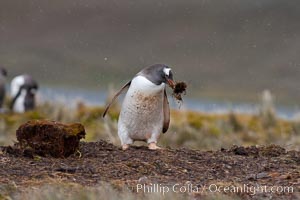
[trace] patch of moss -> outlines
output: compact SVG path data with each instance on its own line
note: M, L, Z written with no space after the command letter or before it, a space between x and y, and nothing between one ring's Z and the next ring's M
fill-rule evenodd
M74 136L78 136L80 134L85 133L85 130L83 125L79 123L72 123L74 124L65 125L65 127L63 127L63 130L66 134L65 138L66 136L66 138Z

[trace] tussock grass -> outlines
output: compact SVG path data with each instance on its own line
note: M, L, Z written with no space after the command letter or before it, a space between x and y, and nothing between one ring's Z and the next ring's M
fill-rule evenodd
M211 114L196 112L185 110L171 110L171 123L169 131L161 136L160 145L166 147L184 147L196 149L209 150L218 149L222 147L229 147L233 145L265 145L273 143L278 144L289 149L299 149L300 143L300 122L283 120L276 117L275 112L267 112L267 115L262 113L263 107L260 112L255 115L238 114L234 113L224 114ZM117 122L119 111L119 105L113 106L106 118L102 119L103 107L89 107L80 101L75 108L65 106L64 104L55 102L56 103L42 103L36 110L22 114L10 113L0 114L0 145L12 144L15 140L15 130L23 123L32 119L45 119L58 121L66 123L79 122L84 125L87 133L86 137L86 141L96 141L100 139L108 140L114 144L119 146L119 139L117 133Z

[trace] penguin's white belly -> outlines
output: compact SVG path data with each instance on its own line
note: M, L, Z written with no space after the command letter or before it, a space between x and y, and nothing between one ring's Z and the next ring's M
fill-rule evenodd
M25 112L25 96L26 94L23 90L20 95L16 100L13 107L13 111L16 112L22 113Z
M143 77L139 77L134 78L124 100L121 111L118 124L118 133L121 140L122 144L129 144L135 141L140 141L155 142L158 138L162 131L163 125L163 104L164 92L165 84L157 85L154 84Z

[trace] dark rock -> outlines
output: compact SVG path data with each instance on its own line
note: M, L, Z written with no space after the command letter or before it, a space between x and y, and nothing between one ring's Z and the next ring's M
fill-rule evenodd
M235 147L232 149L235 154L238 155L248 156L248 153L244 147Z
M76 173L77 169L78 171L78 168L66 167L62 166L62 167L57 168L53 171L57 171L60 172L73 174Z

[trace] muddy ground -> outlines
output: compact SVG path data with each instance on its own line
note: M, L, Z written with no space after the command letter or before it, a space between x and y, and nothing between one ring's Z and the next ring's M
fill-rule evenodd
M217 151L206 151L192 150L183 148L179 149L167 149L156 151L151 151L144 147L131 147L128 151L123 151L118 147L103 141L96 142L81 142L79 151L74 155L67 158L63 158L41 157L25 151L21 151L17 146L13 147L1 147L0 156L0 183L2 186L11 184L16 185L19 190L43 183L47 183L48 179L54 180L58 179L67 183L76 183L85 186L95 186L104 181L110 183L116 188L124 188L124 186L130 188L133 192L137 192L137 184L144 184L147 186L152 186L156 183L162 186L168 186L171 191L174 184L190 186L193 191L186 191L188 196L200 198L217 192L215 186L208 189L211 185L217 185L224 194L231 196L238 196L244 199L259 199L263 198L284 199L296 199L300 198L300 152L294 151L287 151L281 147L273 145L265 147L240 147L234 146L230 149L221 149ZM267 188L274 186L293 186L293 192L274 193L266 192L256 192L254 196L251 191L229 192L224 191L225 187L230 186L243 187L244 184L248 186L267 186Z

